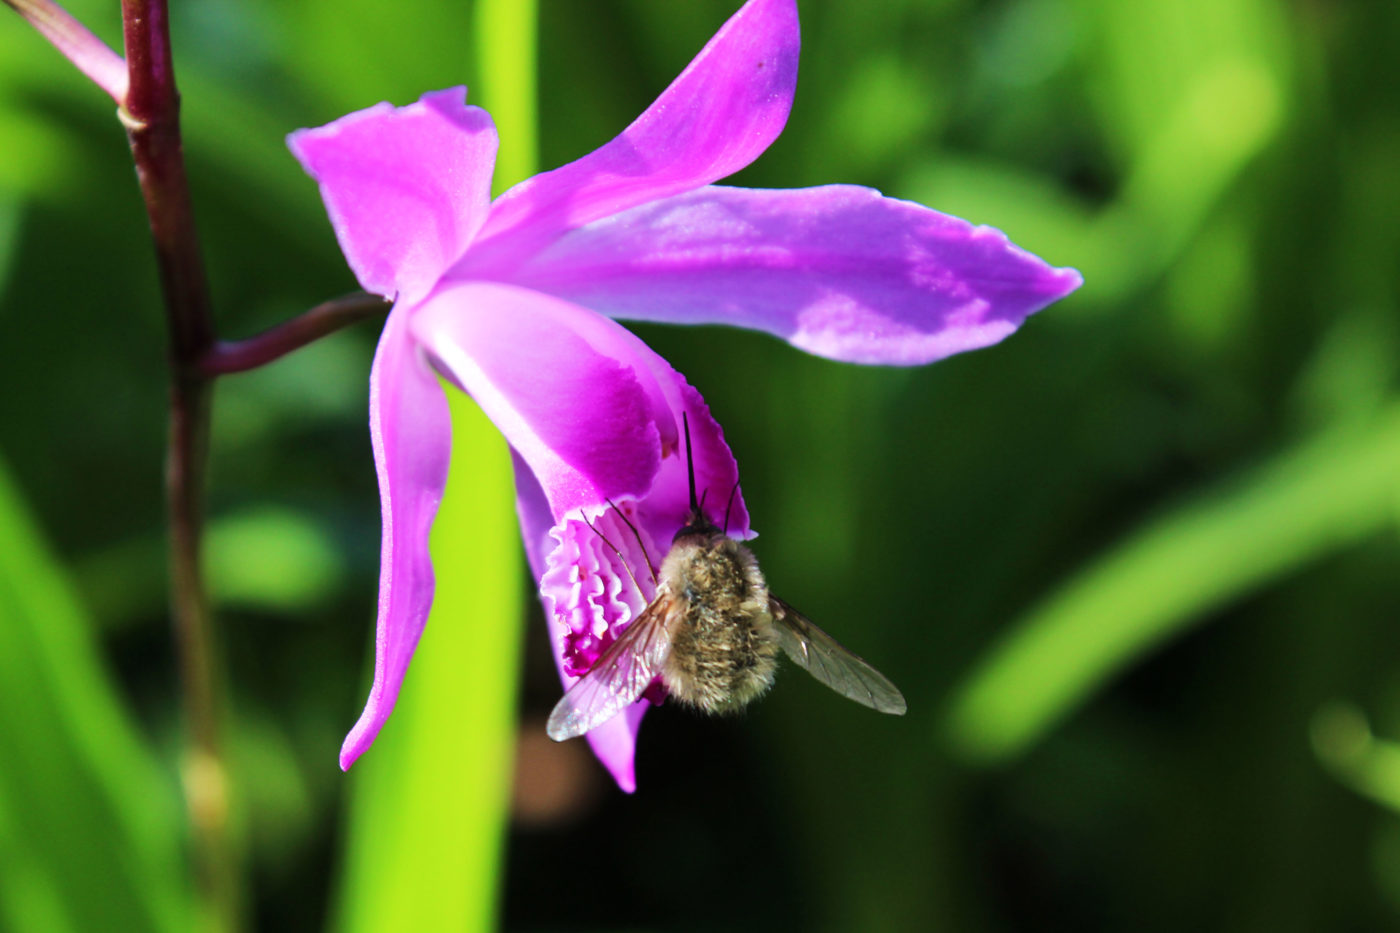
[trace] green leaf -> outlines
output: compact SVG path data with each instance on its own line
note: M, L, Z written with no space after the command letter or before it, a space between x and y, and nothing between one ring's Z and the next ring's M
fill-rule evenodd
M0 789L0 918L7 929L140 930L188 930L191 915L188 882L182 865L179 799L173 776L162 770L137 734L99 658L90 623L24 507L4 465L0 464L0 637Z
M1288 114L1289 51L1276 7L1258 0L1149 0L1131 4L1095 0L1100 38L1094 83L1106 133L1116 134L1127 176L1117 200L1101 215L1094 231L1095 253L1106 258L1115 251L1135 254L1131 263L1106 262L1101 275L1084 272L1107 307L1173 263L1250 162L1277 137Z
M1203 619L1206 613L1314 560L1361 541L1395 520L1396 495L1400 490L1400 406L1392 405L1375 423L1326 434L1148 524L1077 575L1021 620L956 694L947 722L955 748L968 760L988 762L1010 758L1024 751L1107 680L1154 646Z
M492 113L501 139L492 189L498 193L535 173L537 158L537 59L535 38L538 28L537 3L515 0L478 0L474 11L479 71L484 77L477 102ZM493 41L480 41L489 36Z

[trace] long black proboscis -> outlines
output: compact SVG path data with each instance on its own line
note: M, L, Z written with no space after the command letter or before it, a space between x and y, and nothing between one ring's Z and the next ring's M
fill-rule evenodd
M692 513L697 516L701 515L696 493L696 486L693 459L693 453L688 423L688 415L683 412L683 424L686 447L688 477L689 485L690 505Z

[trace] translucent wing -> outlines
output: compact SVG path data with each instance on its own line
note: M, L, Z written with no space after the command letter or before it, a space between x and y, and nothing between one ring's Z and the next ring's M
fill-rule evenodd
M807 671L820 682L848 698L883 713L903 715L907 708L904 698L894 684L860 658L847 650L808 619L782 600L770 595L770 610L781 647L788 657Z
M655 600L600 656L592 668L568 690L551 713L547 725L547 734L557 742L582 735L612 718L638 699L661 670L670 650L670 635L665 623L669 601Z

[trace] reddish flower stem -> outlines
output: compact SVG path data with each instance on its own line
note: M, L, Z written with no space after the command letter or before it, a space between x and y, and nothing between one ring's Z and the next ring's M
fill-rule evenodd
M324 302L296 317L248 339L229 342L220 341L208 350L201 362L201 369L208 377L245 371L259 367L346 326L386 314L391 304L377 296L361 292Z
M170 541L171 607L191 747L181 771L194 839L197 872L205 918L215 930L232 931L240 927L241 890L239 862L230 832L229 780L222 740L218 652L202 566L203 497L207 458L212 381L198 365L215 344L210 298L191 206L179 128L179 100L175 83L165 0L121 0L129 85L119 114L126 127L155 246L169 333L171 418L167 459L167 504Z
M325 303L248 341L217 342L183 158L166 0L121 0L125 56L124 60L52 0L0 0L17 11L116 102L128 137L153 238L169 332L170 414L166 476L172 621L190 746L182 767L182 782L191 823L204 928L230 933L241 928L242 900L241 866L230 825L230 780L222 740L222 688L218 647L202 565L204 494L213 381L217 376L259 367L346 325L383 314L389 306L379 298L361 293Z

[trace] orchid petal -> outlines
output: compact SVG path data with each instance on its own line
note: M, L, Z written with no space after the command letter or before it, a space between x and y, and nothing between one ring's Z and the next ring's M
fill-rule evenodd
M688 452L683 448L664 458L649 493L635 518L654 540L668 542L687 521L690 501L688 459L693 462L697 496L710 520L732 537L743 539L755 537L739 483L738 465L719 425L699 392L657 355L656 360L664 370L657 373L677 418L683 413L688 421L692 448Z
M488 113L465 103L466 88L458 87L424 95L418 102L398 109L385 102L348 115L322 127L294 132L288 138L288 145L303 167L318 182L339 243L362 287L374 293L413 301L425 295L446 269L463 254L486 219L498 137Z
M644 700L630 706L617 716L587 733L586 738L600 762L612 776L622 791L630 794L636 790L635 764L636 744L641 721L650 706Z
M413 314L413 335L431 352L442 369L474 398L529 467L547 497L556 520L571 509L602 504L606 499L643 496L652 485L667 437L674 444L676 427L662 390L651 371L653 352L621 326L587 309L529 290L485 281L442 286Z
M539 580L545 571L547 557L553 545L548 536L554 520L547 497L528 465L516 450L511 449L512 463L515 477L517 501L517 515L521 526L522 538L533 579Z
M394 708L406 670L423 630L433 598L434 578L428 545L430 529L446 482L451 443L450 417L444 393L421 350L409 338L406 311L402 306L391 312L377 350L370 377L370 416L371 438L380 491L382 515L382 544L374 679L366 707L342 745L339 764L346 770L372 743Z
M659 98L614 140L576 161L522 182L499 197L481 234L481 244L468 259L472 269L494 269L541 246L567 230L637 205L701 186L732 174L750 163L768 147L785 125L795 90L800 39L795 0L750 0L718 32Z
M1003 233L858 186L837 185L806 189L768 190L712 186L639 207L571 232L512 273L513 281L581 303L616 317L682 323L717 323L753 328L774 334L811 353L850 362L913 365L998 342L1016 329L1026 317L1079 287L1082 278L1073 269L1056 269L1010 243Z

